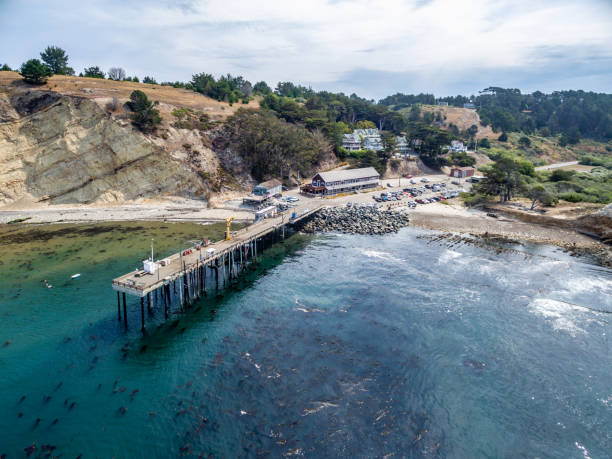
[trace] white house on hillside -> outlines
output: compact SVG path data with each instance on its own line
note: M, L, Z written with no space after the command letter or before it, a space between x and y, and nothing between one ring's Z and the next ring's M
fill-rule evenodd
M370 128L368 129L355 129L352 134L344 134L342 146L349 151L354 151L363 149L375 151L379 151L384 149L379 130Z
M467 146L465 146L462 142L454 140L453 140L449 146L446 146L446 150L447 149L453 152L467 152L468 150Z

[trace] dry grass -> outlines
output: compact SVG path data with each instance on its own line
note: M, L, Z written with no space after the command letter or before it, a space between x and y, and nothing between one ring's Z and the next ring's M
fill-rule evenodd
M446 116L444 127L447 130L450 123L451 123L457 126L459 130L467 130L473 125L478 126L478 131L475 137L479 140L483 138L496 139L501 134L493 132L490 126L483 127L480 123L480 118L476 110L447 106L439 106L423 105L421 108L422 112L441 112L443 117Z
M150 99L172 107L185 107L203 111L209 115L211 119L223 119L232 114L240 107L258 107L259 103L255 100L246 105L237 102L232 106L224 102L220 102L193 91L167 86L139 83L79 77L54 75L43 85L29 85L25 83L17 72L0 72L0 90L4 89L8 91L31 88L35 89L50 90L61 94L84 97L94 100L103 106L115 97L122 103L128 100L131 92L138 89L146 93ZM162 111L169 112L171 109Z

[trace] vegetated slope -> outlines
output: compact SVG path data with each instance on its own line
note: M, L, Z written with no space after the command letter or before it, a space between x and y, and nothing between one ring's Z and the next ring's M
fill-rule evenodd
M72 77L53 77L42 87L25 85L14 72L0 72L0 206L16 202L85 203L121 202L131 200L164 196L179 196L206 199L210 193L223 191L225 183L236 189L250 177L224 174L223 160L210 149L210 140L199 130L178 128L173 125L176 120L171 114L177 103L207 111L220 120L234 111L231 107L195 93L184 94L183 90L171 88L148 89L149 85ZM152 99L164 101L159 105L165 122L155 135L146 135L132 127L122 107L133 87L145 90ZM119 104L108 109L104 106L116 96ZM90 91L80 91L91 87L98 89ZM69 85L77 85L73 91Z
M331 146L320 133L310 132L299 124L290 124L254 107L258 102L232 105L214 100L193 91L163 86L77 77L53 76L44 86L27 85L15 72L0 72L0 205L26 206L30 203L72 204L111 203L162 197L185 197L208 201L242 194L257 180L283 176L289 183L308 175L321 166L328 167L336 162ZM126 103L135 88L145 92L149 99L157 102L163 121L153 132L142 133L131 124ZM255 140L257 149L251 147L251 140ZM238 130L236 119L242 120Z
M493 139L499 137L499 133L494 133L490 126L482 126L480 122L480 118L476 110L450 106L422 105L420 107L422 113L429 112L435 114L439 112L442 120L439 125L440 128L452 132L451 125L456 126L459 131L465 131L474 125L478 127L476 135L477 140L484 138ZM396 110L407 116L410 116L411 107L406 107Z

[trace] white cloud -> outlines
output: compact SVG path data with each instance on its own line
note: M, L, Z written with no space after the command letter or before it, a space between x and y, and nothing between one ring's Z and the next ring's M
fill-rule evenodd
M353 0L338 1L314 0L293 2L252 0L213 0L137 2L98 1L64 1L65 9L39 1L0 3L0 39L5 42L8 34L40 48L61 38L62 44L70 53L76 68L96 62L103 66L122 65L132 74L152 74L163 80L188 80L193 73L204 71L218 75L229 72L243 75L252 80L264 79L273 84L282 79L329 87L335 80L342 83L336 90L349 90L350 84L345 78L360 70L375 80L361 82L358 87L365 96L384 96L375 79L379 72L413 80L395 90L455 92L452 83L459 77L465 81L471 73L476 81L483 68L499 75L506 70L537 78L536 70L552 65L558 68L581 59L612 59L612 8L604 1L485 0L379 1ZM31 56L12 56L18 63ZM606 77L612 82L610 65ZM562 77L566 81L573 75L567 74ZM564 71L572 72L569 64ZM9 19L6 14L18 15Z

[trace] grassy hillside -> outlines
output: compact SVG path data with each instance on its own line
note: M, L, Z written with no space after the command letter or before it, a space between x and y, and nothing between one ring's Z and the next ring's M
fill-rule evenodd
M494 156L502 152L509 152L530 160L537 166L554 163L578 160L587 155L602 156L608 156L612 158L612 142L604 143L587 139L581 140L577 145L569 145L563 146L559 145L559 137L544 137L536 135L525 135L521 133L512 132L507 134L508 138L507 142L501 142L497 140L498 136L493 140L490 139L491 148L479 148L479 152L490 156ZM528 137L530 146L521 145L520 140L523 137Z
M24 83L22 77L16 72L0 71L0 88L13 89L30 87L39 90L50 90L65 95L84 97L95 101L102 105L112 101L113 97L117 98L121 103L127 102L133 90L142 90L152 100L160 102L162 118L171 119L171 111L175 107L188 108L197 111L202 111L207 114L211 120L221 120L231 115L241 106L259 107L258 101L254 100L247 104L236 104L230 105L189 90L160 85L72 76L55 75L50 78L46 84L34 86Z

